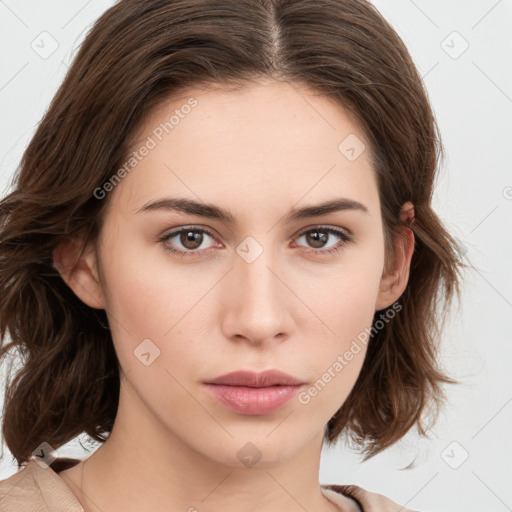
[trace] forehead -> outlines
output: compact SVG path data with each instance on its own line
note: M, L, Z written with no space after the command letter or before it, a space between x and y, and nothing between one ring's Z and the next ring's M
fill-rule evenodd
M239 202L247 206L262 207L270 202L296 202L302 198L305 202L343 195L368 204L376 199L376 181L370 162L369 147L363 131L341 105L315 91L294 83L268 81L251 84L243 88L190 89L163 102L146 116L131 140L131 150L140 156L113 193L123 202L129 201L133 210L149 200L165 193L226 204L226 197L232 204Z

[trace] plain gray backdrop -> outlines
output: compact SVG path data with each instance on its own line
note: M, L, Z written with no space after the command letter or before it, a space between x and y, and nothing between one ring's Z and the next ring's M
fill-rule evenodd
M442 342L442 366L463 384L445 388L450 401L428 439L418 437L412 432L401 442L364 464L356 454L341 446L323 452L320 476L321 483L354 484L385 495L408 508L423 511L472 511L503 512L512 509L512 442L509 429L512 423L512 346L510 334L512 327L511 215L512 211L512 1L374 0L375 4L404 40L423 78L441 129L447 157L439 175L434 200L436 211L454 236L462 243L464 259L475 267L466 273L460 310L455 302L451 319L445 330ZM26 146L64 76L75 51L91 24L114 2L102 1L70 1L0 0L0 197L8 192L9 183ZM87 438L81 437L58 449L59 455L82 458L90 454L79 445ZM0 463L0 480L17 471L4 444ZM417 466L409 471L401 469L414 460Z

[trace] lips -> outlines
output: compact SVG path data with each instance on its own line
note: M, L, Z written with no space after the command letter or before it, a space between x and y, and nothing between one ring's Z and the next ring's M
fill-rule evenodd
M215 401L233 412L244 415L265 415L276 411L287 404L296 395L304 382L278 370L268 370L260 373L249 371L238 371L226 374L204 383L207 391Z
M243 386L255 388L259 388L279 385L284 386L298 386L304 384L304 382L278 370L268 370L260 373L249 371L241 370L226 374L204 383L209 384L213 384L233 386Z

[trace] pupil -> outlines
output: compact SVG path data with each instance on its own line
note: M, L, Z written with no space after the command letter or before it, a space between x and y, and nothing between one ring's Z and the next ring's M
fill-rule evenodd
M308 235L310 239L308 242L312 241L311 245L316 248L320 248L325 244L327 236L327 234L323 232L318 231L314 232L313 232Z
M186 248L190 249L194 249L200 246L202 242L202 233L196 233L192 231L188 231L186 232L182 232L181 237L181 242Z

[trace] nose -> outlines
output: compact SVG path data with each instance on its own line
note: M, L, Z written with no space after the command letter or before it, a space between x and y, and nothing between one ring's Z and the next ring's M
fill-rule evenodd
M269 249L265 249L253 260L242 252L234 257L234 267L230 273L224 287L223 313L223 325L224 335L233 340L245 340L254 345L262 345L283 341L290 336L293 326L292 308L297 306L297 299L290 290L286 275L286 270L274 253ZM258 247L250 246L249 253L258 249Z

